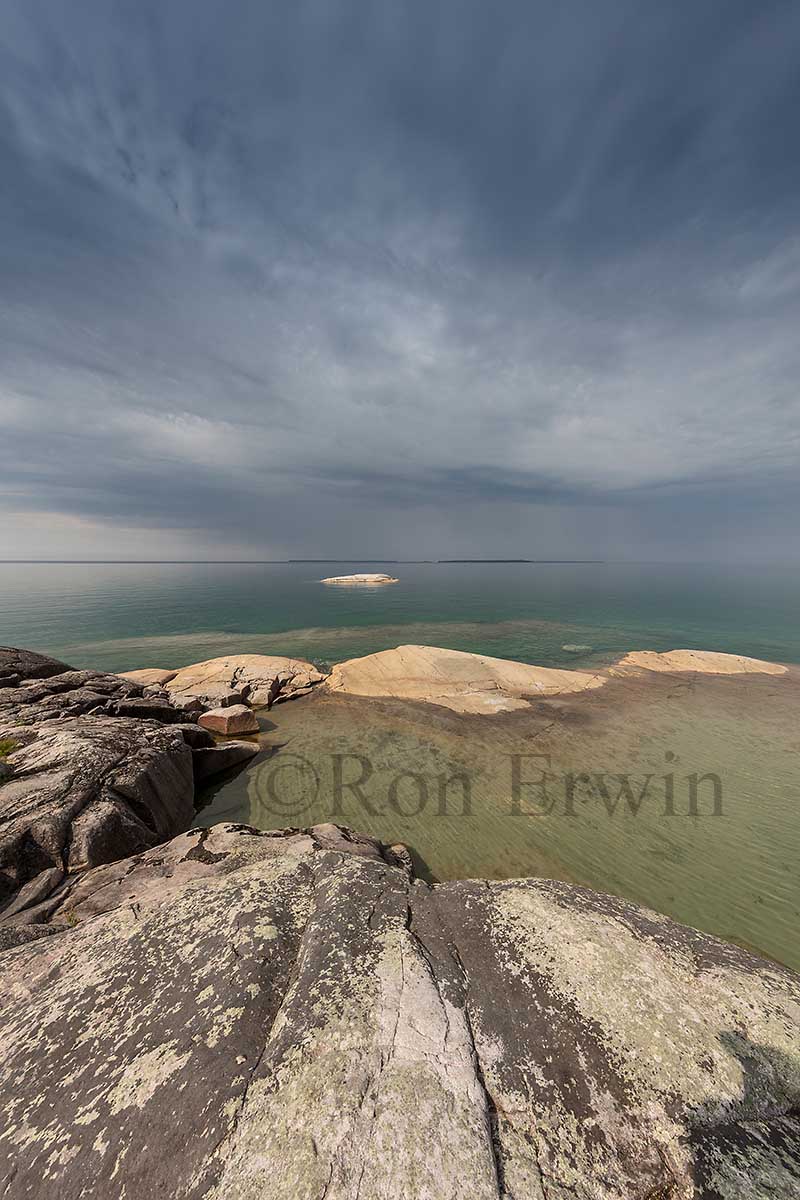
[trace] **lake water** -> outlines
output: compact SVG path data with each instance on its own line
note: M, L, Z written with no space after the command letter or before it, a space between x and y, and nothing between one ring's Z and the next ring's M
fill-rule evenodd
M400 583L370 591L323 587L319 576L383 568L355 562L336 564L0 564L0 643L26 646L63 657L75 665L117 670L143 666L175 667L227 652L260 652L298 655L329 663L411 641L485 653L546 665L580 665L610 661L631 649L665 649L684 646L743 653L778 661L800 662L800 568L769 568L595 564L399 564L390 568ZM566 645L591 648L568 652Z
M428 706L320 695L285 704L261 715L260 753L246 771L218 783L205 794L198 824L234 819L269 828L333 820L413 847L419 870L433 878L541 874L579 882L621 895L800 968L800 725L800 667L781 676L616 679L594 693L553 700L501 717L466 717ZM579 564L399 564L389 568L401 583L369 591L323 588L319 576L371 568L353 564L0 564L0 642L53 653L76 665L118 670L142 666L175 667L226 652L286 653L328 663L407 642L428 643L551 665L607 664L631 649L708 648L800 664L800 570ZM691 797L691 776L698 776L696 804Z

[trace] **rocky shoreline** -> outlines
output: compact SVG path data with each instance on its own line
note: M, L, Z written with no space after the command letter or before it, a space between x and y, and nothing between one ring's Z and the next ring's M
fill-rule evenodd
M794 1197L800 1194L800 977L783 967L607 895L547 879L429 884L415 878L407 851L332 825L264 833L231 824L184 832L194 817L195 784L257 752L252 742L217 743L198 718L329 686L311 664L211 660L170 691L181 671L146 680L78 670L39 655L0 648L0 972L4 1122L0 1134L0 1176L5 1196L76 1197L412 1197L519 1200Z

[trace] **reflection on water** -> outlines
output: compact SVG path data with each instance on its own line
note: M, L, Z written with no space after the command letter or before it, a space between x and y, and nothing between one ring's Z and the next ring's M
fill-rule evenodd
M264 828L307 825L330 820L412 846L435 878L553 876L611 891L800 968L800 823L798 777L800 671L784 677L696 678L645 675L637 679L614 680L597 693L540 703L528 710L497 717L463 716L430 706L320 695L280 706L263 715L262 753L246 771L208 794L197 823L239 819Z

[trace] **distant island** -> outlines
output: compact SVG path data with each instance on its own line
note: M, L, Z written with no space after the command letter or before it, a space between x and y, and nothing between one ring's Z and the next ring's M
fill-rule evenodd
M376 573L360 573L342 576L324 578L319 582L329 585L358 586L373 586L391 584L399 582L397 578L386 574Z
M553 564L602 564L606 560L533 560L522 558L495 559L481 558L466 558L462 559L455 559L437 560L437 564L494 564L498 565L507 564L538 564L542 565Z

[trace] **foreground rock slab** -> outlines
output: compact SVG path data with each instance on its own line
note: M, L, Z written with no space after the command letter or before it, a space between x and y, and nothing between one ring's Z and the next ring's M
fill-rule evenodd
M155 1197L299 1200L568 1200L749 1200L800 1195L800 978L784 969L616 899L553 881L461 882L431 887L413 878L396 852L332 826L262 835L240 825L192 831L155 850L89 872L70 884L46 923L29 928L0 957L0 1077L6 1112L0 1132L0 1178L6 1200Z
M529 698L580 692L602 686L607 681L604 675L534 666L508 660L427 646L406 645L335 665L324 687L333 692L363 696L411 699L440 705L462 713L498 713L528 707Z

